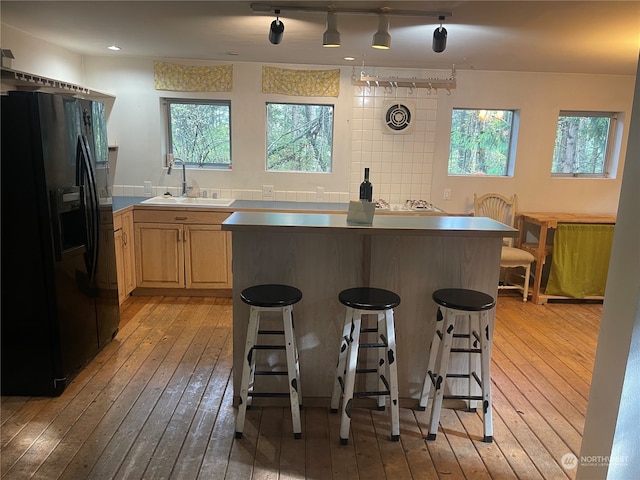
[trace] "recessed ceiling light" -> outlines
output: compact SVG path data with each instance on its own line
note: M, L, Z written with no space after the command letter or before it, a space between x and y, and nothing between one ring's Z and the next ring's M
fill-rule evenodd
M113 51L117 51L121 50L120 46L112 45L107 47L108 49Z
M343 58L345 59L343 60L350 61L354 61L355 59L355 57L348 56Z

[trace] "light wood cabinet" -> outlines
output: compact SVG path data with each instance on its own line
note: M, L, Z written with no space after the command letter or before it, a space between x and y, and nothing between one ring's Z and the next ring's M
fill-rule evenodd
M129 210L114 215L114 233L118 288L118 296L120 305L125 300L136 287L135 272L134 228L133 225L133 212Z
M201 289L224 289L231 288L231 242L230 233L221 231L221 223L228 217L229 213L207 212L196 212L172 208L165 210L134 210L136 277L138 287L152 288Z

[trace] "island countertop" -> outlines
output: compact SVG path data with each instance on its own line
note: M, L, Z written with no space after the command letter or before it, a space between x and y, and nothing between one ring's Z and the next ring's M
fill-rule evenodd
M406 233L423 235L491 237L514 237L518 236L518 230L486 217L452 216L402 216L388 215L374 216L373 225L355 224L346 223L347 214L288 213L272 212L235 212L223 222L222 230L251 230L257 227L262 230L274 228L280 231L291 230L302 232L318 231L324 229L331 229L335 231L353 231L360 234L396 234Z
M224 221L222 229L230 232L232 239L234 369L234 390L238 393L246 334L249 308L240 298L241 292L252 285L274 283L288 284L301 289L304 298L295 305L295 330L300 360L302 393L305 404L328 404L332 391L345 307L338 300L338 292L348 288L368 286L392 290L402 298L395 311L399 389L402 401L416 406L425 376L429 347L435 328L436 306L430 295L439 288L469 288L497 296L500 265L500 254L504 237L516 237L519 231L486 217L376 215L372 225L348 225L346 213L235 212ZM270 355L259 368L267 370L283 370L283 364ZM462 371L469 367L469 359L453 356L451 366ZM448 388L453 392L463 392L466 384L458 379L450 379L452 383ZM270 387L282 387L282 378L269 376Z

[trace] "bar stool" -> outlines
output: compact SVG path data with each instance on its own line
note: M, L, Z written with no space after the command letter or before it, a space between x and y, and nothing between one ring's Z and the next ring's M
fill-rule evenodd
M331 413L337 413L341 396L343 399L340 432L340 443L347 446L348 441L353 397L376 396L379 411L385 409L385 397L389 395L391 418L391 441L399 441L399 416L397 370L395 351L396 347L393 309L400 304L400 296L385 289L361 287L343 290L339 294L339 301L347 307L331 402ZM358 392L354 393L355 375L361 373L376 373L378 377L378 390ZM358 368L358 355L361 348L377 348L378 358L376 368ZM362 315L377 315L376 327L362 327ZM360 343L360 334L376 334L376 341L371 343Z
M302 300L302 291L292 286L276 284L267 284L249 287L241 292L241 300L250 306L250 310L245 349L240 392L240 402L236 421L235 438L242 438L247 406L251 406L251 398L256 397L289 397L290 401L294 436L297 440L301 438L300 402L302 397L301 393L298 354L294 333L293 316L293 305ZM287 370L277 371L268 370L264 371L256 370L256 353L260 350L282 350L286 351ZM289 389L288 393L278 392L258 392L254 390L254 378L261 375L288 375L288 381ZM260 329L260 321L262 312L281 311L282 315L283 330L266 330ZM284 335L284 345L258 344L258 335Z
M495 307L495 299L486 293L473 290L454 288L435 290L432 297L438 307L436 326L436 331L431 344L427 370L418 410L425 410L429 397L433 398L427 440L435 440L437 432L443 399L469 400L470 410L474 410L477 402L482 401L484 432L484 442L493 442L490 363L492 344L493 326L489 321L488 311ZM469 374L448 373L450 352L469 353ZM446 378L468 378L468 395L444 395ZM455 328L461 328L460 324L456 325L456 316L466 316L468 320L468 331L456 333ZM477 375L472 362L472 354L480 354L481 376ZM452 347L454 338L467 339L467 348ZM476 395L478 385L481 390L481 395Z

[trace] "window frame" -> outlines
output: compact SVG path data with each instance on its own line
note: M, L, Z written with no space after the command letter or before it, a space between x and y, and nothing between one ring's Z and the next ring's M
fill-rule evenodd
M489 177L496 178L510 178L514 176L515 168L517 140L518 138L520 118L520 110L515 108L479 107L453 107L451 113L451 122L449 142L449 154L447 160L447 176L458 177L480 177L485 178ZM453 125L453 118L455 110L468 111L473 111L510 112L512 116L509 133L508 150L506 156L505 174L471 173L450 173L451 151L451 136Z
M186 168L198 168L210 170L231 170L233 165L232 122L232 109L231 100L227 99L180 98L172 97L161 97L165 125L166 145L166 152L165 167L169 166L170 156L178 158L173 151L173 143L170 108L172 104L183 104L204 105L225 106L228 108L229 122L229 134L228 138L229 146L229 163L203 163L188 161L180 157L184 162Z
M331 174L334 170L335 133L335 125L336 105L332 103L281 101L273 100L275 101L266 101L264 106L265 124L265 171L269 173L282 173L305 174ZM269 105L311 106L320 107L331 107L331 132L330 155L330 162L328 171L316 170L285 170L269 169Z
M612 178L612 170L614 167L614 154L616 150L616 134L620 117L620 112L604 111L596 111L590 110L586 111L572 110L560 110L557 117L556 129L553 152L551 160L551 169L550 173L552 178ZM607 144L604 153L604 159L602 167L602 173L565 173L561 172L555 173L552 171L556 148L556 143L558 139L557 132L560 117L595 117L602 118L607 117L610 119L607 137Z

